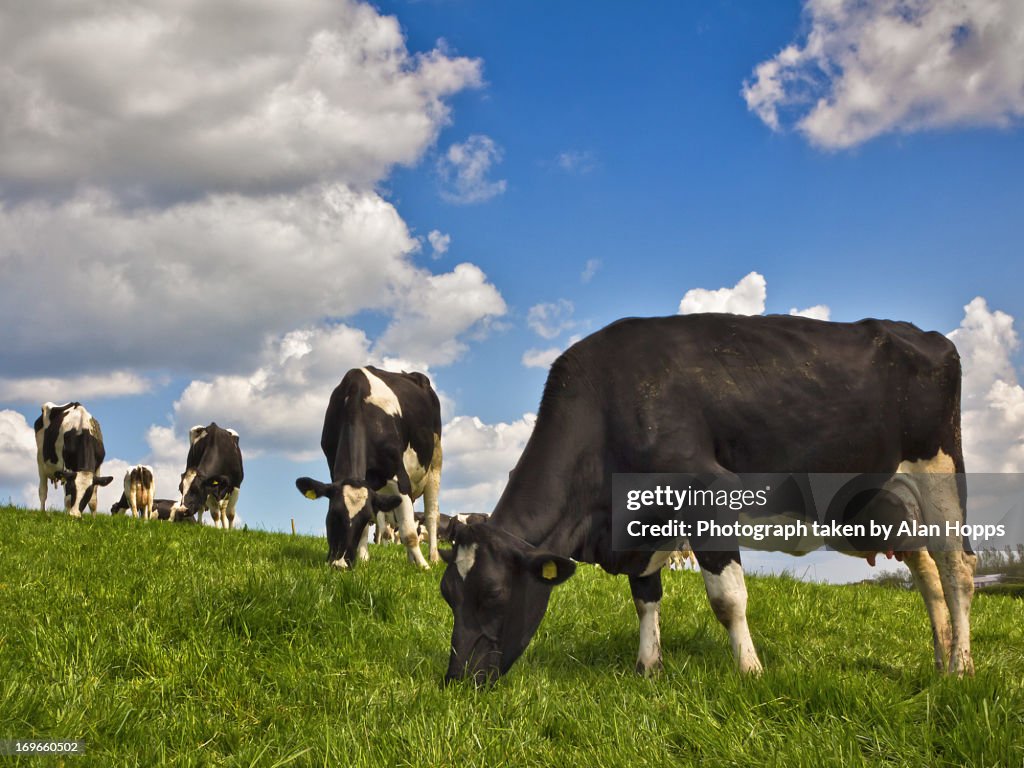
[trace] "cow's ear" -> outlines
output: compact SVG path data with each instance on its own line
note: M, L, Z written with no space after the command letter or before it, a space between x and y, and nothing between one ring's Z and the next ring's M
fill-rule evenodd
M401 496L397 495L392 495L374 494L373 505L375 510L382 512L388 512L393 510L401 504L402 500Z
M113 480L113 476L106 476L104 477L99 477L95 478L94 484L98 486L106 486L110 484Z
M335 488L332 484L327 484L320 482L308 477L300 477L295 482L297 488L303 495L310 499L314 499L331 496Z
M539 552L524 557L524 566L531 575L543 583L552 586L561 584L573 575L576 569L576 563L567 558L549 553Z
M454 548L439 548L438 553L440 557L445 563L450 564L454 561Z

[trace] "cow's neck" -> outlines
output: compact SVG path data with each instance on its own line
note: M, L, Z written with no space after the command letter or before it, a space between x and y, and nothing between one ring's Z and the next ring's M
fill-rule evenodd
M541 411L533 433L491 517L492 524L536 546L567 556L575 556L580 552L591 526L593 514L603 501L602 482L604 475L601 450L603 443L599 411L587 405L586 399L559 400L556 407Z

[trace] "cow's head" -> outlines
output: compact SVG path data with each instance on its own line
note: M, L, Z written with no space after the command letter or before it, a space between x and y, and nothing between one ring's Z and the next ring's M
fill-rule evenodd
M113 481L113 476L97 477L93 471L73 471L64 469L57 472L54 477L63 483L65 491L65 510L72 515L79 516L84 512L92 499L97 487L107 485Z
M378 493L361 481L347 480L329 483L323 483L308 477L301 477L296 480L296 487L308 499L328 498L329 504L327 519L327 535L329 548L327 561L342 569L355 562L358 536L366 525L376 520L376 512L389 512L401 504L401 496Z
M478 685L492 682L507 671L523 652L538 628L545 612L552 588L562 583L575 572L576 566L572 560L541 550L518 538L487 524L470 526L453 521L453 548L440 552L448 565L441 582L441 592L454 614L450 661L445 683L469 677Z
M208 477L198 473L194 470L189 470L182 474L178 489L181 493L181 500L175 508L179 515L195 515L203 508L208 498L212 497L219 502L224 500L234 489L229 478L224 475L213 475Z

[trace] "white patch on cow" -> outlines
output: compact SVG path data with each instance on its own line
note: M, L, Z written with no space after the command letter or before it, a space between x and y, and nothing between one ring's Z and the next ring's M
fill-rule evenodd
M929 459L924 459L913 461L902 461L897 468L898 473L914 474L935 473L955 473L955 465L952 458L940 449L936 455Z
M475 564L475 558L477 547L477 543L473 543L463 546L459 546L456 553L455 562L457 570L464 581L468 575Z
M358 488L346 484L343 488L343 498L345 505L350 517L355 517L365 506L368 500L369 492L366 487Z
M648 602L638 599L633 599L639 620L639 626L640 640L637 665L638 671L646 673L660 669L662 662L662 656L660 642L660 601Z
M423 494L426 476L428 471L426 467L421 466L417 456L411 445L408 445L403 453L402 461L411 484L411 494L413 498L417 498Z
M668 560L672 551L659 551L653 553L647 567L640 575L641 577L650 575L660 570Z
M196 441L197 441L206 435L206 426L202 425L196 425L189 429L189 442L190 446L194 445Z
M728 631L735 661L741 673L760 673L763 669L759 660L750 635L746 617L747 594L742 569L739 563L731 560L719 574L713 574L707 570L702 571L709 600L715 615Z
M390 415L397 416L402 416L401 406L394 392L378 377L365 368L361 368L370 385L370 394L366 397L364 402L374 405Z
M228 428L224 431L226 431L231 435L236 438L240 437L239 436L239 433L235 430L231 428Z

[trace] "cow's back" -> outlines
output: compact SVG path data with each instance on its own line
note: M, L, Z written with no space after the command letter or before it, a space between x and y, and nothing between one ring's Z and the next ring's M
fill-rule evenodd
M922 332L910 324L876 320L840 324L790 316L746 316L704 314L658 318L630 318L613 324L571 347L554 365L545 392L545 401L580 389L593 391L608 433L614 436L617 471L651 471L651 453L675 445L680 463L689 456L704 462L712 455L719 466L735 472L805 471L809 472L892 471L900 461L930 458L943 450L962 467L959 437L959 358L953 344L939 334Z

